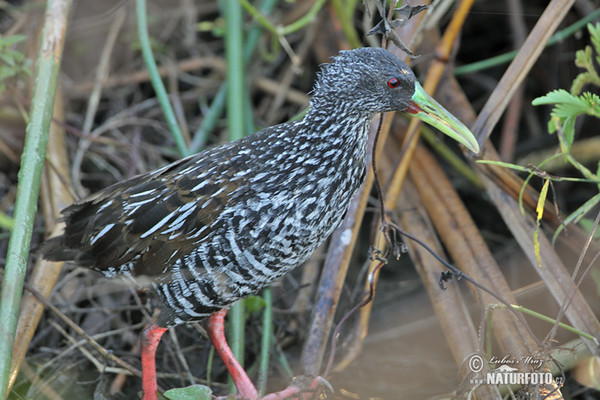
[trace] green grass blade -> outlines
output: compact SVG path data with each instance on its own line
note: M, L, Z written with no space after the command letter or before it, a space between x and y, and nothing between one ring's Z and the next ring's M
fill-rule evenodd
M227 88L227 84L223 83L214 98L200 125L194 134L190 148L192 153L199 152L204 146L207 140L208 135L213 129L222 112L226 100Z
M221 2L226 22L226 40L227 82L227 119L229 140L233 141L245 137L244 120L245 81L244 76L243 49L243 27L242 8L237 0L225 0ZM244 337L245 313L243 301L235 303L229 313L229 336L230 346L236 358L243 366L244 354ZM235 392L235 388L230 377L231 392Z
M306 14L297 20L286 26L281 30L281 34L285 35L290 34L297 31L301 29L310 23L314 21L317 14L325 3L325 0L316 0L313 5Z
M182 156L186 156L190 154L189 149L185 141L169 99L168 95L158 71L158 69L151 48L146 15L146 0L136 0L136 9L138 28L138 33L143 57L150 76L151 82L164 115L167 124L172 134L179 152Z
M263 396L266 390L268 371L269 366L272 329L272 292L271 288L268 288L263 291L263 298L265 302L265 308L263 312L263 318L262 322L263 326L261 342L261 347L259 365L258 383L257 388L259 396Z
M226 95L228 91L227 86L227 82L224 82L215 96L202 122L194 135L191 147L191 152L195 153L201 150L209 133L213 128L216 122L221 114L226 101ZM254 27L249 32L246 40L244 44L244 64L247 65L254 52L262 31L261 27ZM263 0L259 7L259 11L266 15L270 14L278 0ZM245 115L251 114L249 109Z
M227 72L227 121L228 125L229 139L233 141L241 138L245 136L244 119L243 120L245 106L244 102L245 96L245 87L243 53L243 27L242 8L237 0L225 0L224 12L226 20L226 50Z
M556 319L547 316L527 308L519 305L511 304L511 306L513 309L534 317L540 320L553 324L557 323ZM568 331L584 338L592 341L596 341L596 338L592 335L588 333L579 330L571 326L561 322L557 322L559 327Z
M228 323L229 327L228 332L228 339L229 345L234 355L242 367L244 366L244 340L245 312L243 300L242 300L235 303L228 312ZM229 385L231 393L236 393L237 390L231 377L229 377Z
M340 21L345 36L351 48L357 48L363 46L354 25L354 8L349 7L344 1L340 0L332 0L331 3Z
M552 244L554 245L558 237L563 230L570 224L575 222L576 223L596 206L600 201L600 192L588 200L574 211L569 216L565 218L563 222L557 229L552 238Z
M31 105L29 122L26 129L26 134L18 180L17 194L13 219L14 227L11 232L8 247L5 270L0 301L0 391L2 400L6 395L17 322L31 240L34 219L36 215L41 176L45 159L47 141L52 117L59 71L68 16L71 4L71 0L48 0L44 29L37 64L35 83Z

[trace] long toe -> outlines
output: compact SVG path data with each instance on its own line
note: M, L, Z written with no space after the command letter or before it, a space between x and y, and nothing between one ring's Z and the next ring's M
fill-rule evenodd
M295 378L293 383L285 389L281 391L265 395L259 400L283 400L287 399L308 400L320 398L320 394L327 392L334 393L333 387L331 385L325 378L319 376L315 378L305 376L301 376Z

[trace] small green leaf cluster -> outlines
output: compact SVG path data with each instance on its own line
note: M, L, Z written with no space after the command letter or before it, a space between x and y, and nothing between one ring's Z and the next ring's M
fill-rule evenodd
M22 35L14 35L6 36L0 35L0 93L6 90L7 81L12 78L23 78L31 75L30 67L30 60L26 59L25 55L21 52L12 48L12 46L26 39L26 36Z
M576 118L581 115L588 115L600 118L600 96L589 91L581 94L584 86L589 85L600 87L600 79L594 61L600 65L600 23L595 26L587 24L594 50L595 58L591 46L587 46L582 50L577 51L575 61L576 66L585 69L573 81L570 93L563 89L554 90L545 95L533 100L532 105L546 105L551 104L555 105L551 113L551 118L548 124L548 133L554 133L560 130L564 133L564 137L560 137L562 150L569 151L574 141L575 123Z
M548 125L548 132L552 134L557 133L561 152L553 157L562 157L582 174L586 181L600 185L600 163L595 173L575 159L571 152L571 148L574 142L575 132L575 122L578 116L585 115L600 118L600 96L589 91L582 92L584 87L600 88L600 76L596 69L600 64L600 24L587 24L590 35L592 45L576 52L575 65L583 70L573 81L570 92L563 89L555 90L533 100L532 105L554 105ZM564 220L564 224L559 227L554 236L554 241L566 224L580 222L586 213L600 202L600 193L588 200ZM544 160L538 167L544 165Z
M570 93L577 95L580 94L584 86L590 84L600 87L600 77L595 68L593 59L591 46L586 46L584 50L580 50L576 53L575 64L576 66L585 70L576 77L572 84ZM589 24L587 26L590 33L592 45L596 54L595 58L596 64L600 65L600 24L595 25Z
M600 97L594 93L586 92L581 95L575 95L563 89L557 89L541 97L534 99L532 105L556 104L551 113L551 118L548 124L548 131L553 134L559 129L563 130L565 137L567 148L570 149L574 139L574 125L577 116L586 114L600 118Z

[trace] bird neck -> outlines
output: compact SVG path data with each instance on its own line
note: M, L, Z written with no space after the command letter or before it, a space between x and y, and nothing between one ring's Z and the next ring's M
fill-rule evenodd
M304 163L313 165L309 169L320 175L324 182L329 182L329 186L323 190L329 191L333 188L344 193L343 197L351 197L362 183L366 164L366 154L369 125L373 115L358 112L354 108L334 107L330 104L328 108L318 107L312 107L302 120L298 122L296 131L295 145L302 155Z
M316 104L312 100L309 110L300 124L304 125L308 129L300 129L301 135L307 135L306 139L313 143L317 144L316 150L322 150L326 148L333 149L344 149L343 155L350 155L362 159L365 157L369 123L373 117L373 113L368 113L358 110L350 105L342 103L336 104L335 100L331 100L325 107L324 104Z

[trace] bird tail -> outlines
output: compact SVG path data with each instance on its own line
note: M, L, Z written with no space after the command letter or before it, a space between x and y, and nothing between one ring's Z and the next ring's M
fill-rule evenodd
M49 261L82 261L82 258L85 257L85 253L80 250L68 248L65 244L64 234L60 236L52 237L42 243L33 250L33 253Z

